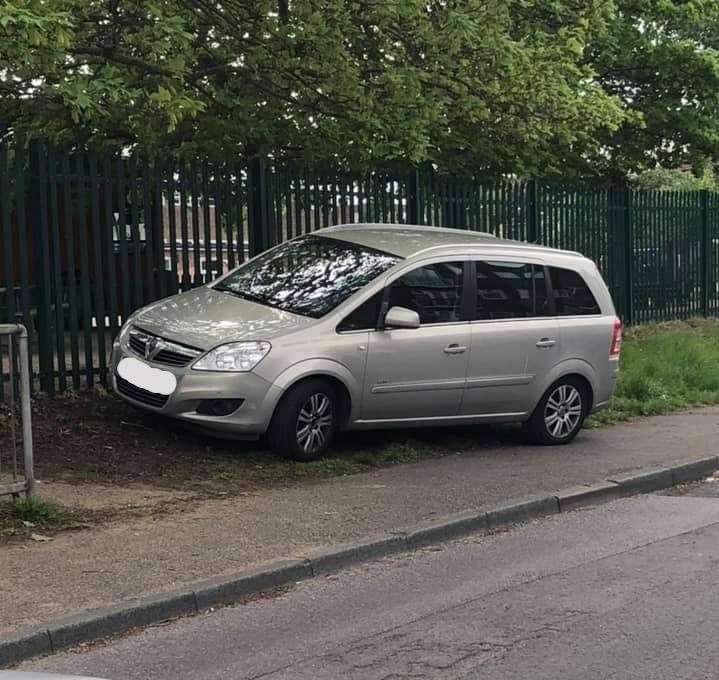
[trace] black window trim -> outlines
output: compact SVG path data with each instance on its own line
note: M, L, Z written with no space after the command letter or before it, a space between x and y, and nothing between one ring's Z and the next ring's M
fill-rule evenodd
M389 310L389 293L392 283L403 275L403 273L390 282L385 284L382 293L383 293L376 325L375 332L380 331L386 331L386 326L384 322L386 315ZM407 272L412 270L406 269Z
M463 302L463 316L467 322L471 322L476 315L476 260L466 260L464 263Z
M469 299L466 310L469 313L468 318L471 323L477 320L477 291L476 268L477 259L472 259L467 262L465 270L469 275L469 280L465 279L465 286L469 294Z
M501 255L489 257L485 256L475 257L468 261L469 265L465 271L471 269L471 278L469 282L471 293L468 309L471 313L469 319L471 323L499 323L522 321L530 321L540 319L550 319L556 317L556 307L549 272L549 267L545 262L535 261L531 258L527 260L520 258L513 257L503 260ZM549 302L549 315L541 316L536 314L536 282L535 284L533 304L535 315L527 317L509 317L501 319L480 319L477 301L477 270L476 265L477 261L490 262L500 262L505 261L523 264L530 264L534 267L541 267L544 272L545 287Z
M335 327L335 332L342 335L349 334L354 334L370 332L381 330L380 326L380 322L386 313L383 309L386 301L386 295L385 291L387 287L386 286L370 295L345 314L342 317ZM352 329L342 330L340 327L348 317L352 315L356 311L363 305L369 302L373 297L382 292L382 299L380 303L378 315L374 327Z
M545 262L544 267L544 274L546 290L549 302L549 311L551 317L557 317L556 302L554 294L554 290L551 279L550 272L550 267Z

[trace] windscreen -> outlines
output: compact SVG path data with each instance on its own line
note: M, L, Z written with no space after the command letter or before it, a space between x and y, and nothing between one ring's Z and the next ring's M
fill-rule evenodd
M282 309L296 314L318 318L331 311L351 295L401 260L398 256L345 241L313 235L309 235L288 242L252 260L219 282L214 288L262 304Z

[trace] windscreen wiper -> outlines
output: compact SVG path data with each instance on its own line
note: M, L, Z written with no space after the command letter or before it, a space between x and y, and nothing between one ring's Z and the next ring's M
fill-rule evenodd
M221 286L217 286L213 289L223 292L226 292L240 298L250 301L265 305L272 306L265 299L247 292L234 290L228 287Z

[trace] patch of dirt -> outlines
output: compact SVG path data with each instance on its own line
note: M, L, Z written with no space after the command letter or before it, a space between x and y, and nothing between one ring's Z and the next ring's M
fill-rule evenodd
M51 398L40 394L33 399L33 439L37 496L59 510L57 521L28 526L8 511L10 500L0 499L0 543L31 540L33 534L51 538L62 531L79 530L135 518L183 513L197 506L203 499L242 495L257 487L257 454L244 445L244 451L238 451L235 443L204 437L185 431L170 421L135 410L102 390L89 390ZM8 410L0 405L0 482L11 482L11 430ZM21 471L22 444L15 442ZM15 436L20 437L20 428L17 422Z
M258 489L355 473L399 463L412 463L424 458L493 445L505 435L486 430L481 433L439 430L348 433L340 437L336 447L319 460L308 463L289 461L262 448L260 443L230 441L194 433L175 421L134 409L116 397L99 388L50 398L40 394L33 399L33 430L36 478L49 484L38 484L39 493L50 496L63 505L98 508L132 505L150 506L204 497L220 497L251 492ZM6 412L0 423L0 453L10 450L10 431ZM70 488L82 483L83 491Z
M36 478L46 480L110 484L102 504L146 502L149 496L163 495L156 487L175 488L212 494L213 490L227 491L227 484L222 482L221 473L224 468L238 463L238 447L236 443L198 436L180 428L169 420L135 410L118 399L99 389L50 398L39 394L33 401L33 437ZM0 424L0 451L10 451L10 432L6 417ZM254 487L253 482L233 476L233 488L238 491ZM74 493L66 487L56 486L53 492L61 501ZM91 506L97 501L76 497L72 502Z
M38 495L44 499L58 505L92 511L127 509L126 511L158 508L174 503L198 499L198 494L188 491L159 488L140 483L122 484L122 485L102 483L85 483L81 484L56 481L38 481L36 488Z

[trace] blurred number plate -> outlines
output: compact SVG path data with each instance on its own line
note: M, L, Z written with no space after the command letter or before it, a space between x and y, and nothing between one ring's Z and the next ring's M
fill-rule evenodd
M137 387L156 394L165 395L170 395L175 389L177 385L177 380L174 373L152 367L137 359L128 357L122 359L117 366L117 373L124 379Z

